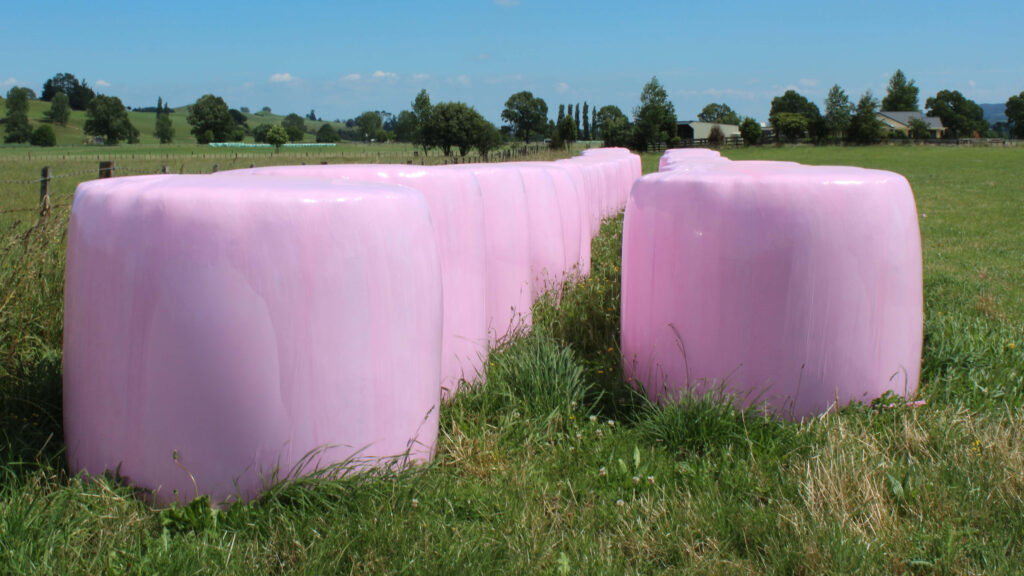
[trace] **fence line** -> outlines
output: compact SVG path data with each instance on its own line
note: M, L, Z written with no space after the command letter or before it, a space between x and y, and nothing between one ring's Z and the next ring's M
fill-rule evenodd
M71 205L62 201L75 195L73 190L55 199L51 197L51 182L71 178L93 177L85 179L109 178L116 176L170 174L210 174L220 170L219 161L206 170L186 171L184 162L176 172L166 162L157 169L141 169L118 166L112 158L128 161L181 160L192 162L198 157L194 152L188 156L168 154L113 154L104 156L96 155L94 160L71 155L71 161L98 161L98 169L84 170L55 174L49 165L42 167L39 178L0 180L0 185L22 186L39 185L39 203L36 207L7 209L0 206L0 215L37 212L44 217L51 209ZM349 160L370 159L377 163L420 165L435 164L445 165L511 161L526 158L546 151L548 146L540 144L529 144L507 149L499 150L483 156L476 154L440 156L424 154L414 151L412 157L407 153L390 152L346 153L334 154L315 152L283 154L258 154L246 153L224 154L210 154L211 160L230 161L234 164L238 160L305 158L319 160L318 164L328 164L327 160L340 158ZM67 159L69 155L51 155L50 159ZM250 168L256 167L255 163L249 163ZM207 155L203 153L200 158L205 159Z

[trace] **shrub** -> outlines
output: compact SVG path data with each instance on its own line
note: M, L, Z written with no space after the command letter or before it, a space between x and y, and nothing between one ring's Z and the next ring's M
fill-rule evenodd
M725 137L723 132L721 128L718 124L714 124L709 133L708 139L710 146L717 148L722 146L725 142Z
M32 134L30 142L32 146L49 147L56 146L56 136L51 126L45 124L37 127Z
M762 130L760 125L752 118L747 118L740 124L740 133L745 144L751 145L755 145L760 143L762 136Z
M316 142L321 143L336 143L340 138L336 130L333 129L330 125L325 123L318 130L316 134Z

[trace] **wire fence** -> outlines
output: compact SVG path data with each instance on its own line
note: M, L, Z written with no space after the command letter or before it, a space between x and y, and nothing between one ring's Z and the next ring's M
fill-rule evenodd
M465 164L527 160L550 152L544 144L533 144L495 151L487 155L469 154L465 156L428 154L417 151L348 152L342 151L309 151L275 154L242 151L178 154L145 154L127 153L103 155L57 154L30 154L31 163L49 161L63 168L58 174L48 165L41 166L38 177L0 178L0 222L7 215L12 215L20 221L24 215L35 212L44 217L53 209L70 206L78 183L89 180L114 177L165 174L209 174L224 170L255 167L259 165L353 163L431 165ZM31 171L24 156L13 162L8 158L0 158L0 173ZM90 164L89 168L78 168Z

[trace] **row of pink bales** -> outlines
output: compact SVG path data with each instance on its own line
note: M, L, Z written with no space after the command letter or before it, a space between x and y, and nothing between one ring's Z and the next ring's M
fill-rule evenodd
M209 494L214 502L252 498L278 477L340 462L423 461L434 453L442 398L466 382L481 381L489 348L515 330L529 327L532 302L568 277L589 275L591 241L603 219L621 211L641 168L639 157L621 149L596 149L562 161L433 167L401 165L332 165L268 167L197 176L168 175L95 180L78 186L69 225L65 294L64 371L65 436L70 470L95 474L113 470L163 504Z
M626 377L656 400L677 400L681 394L722 392L745 406L761 405L778 416L802 419L854 401L867 402L889 391L912 396L919 379L923 313L920 239L913 195L905 179L890 172L778 162L733 162L707 150L670 150L661 159L660 172L641 178L640 157L621 149L596 149L564 161L423 168L400 165L287 166L233 171L210 176L159 176L84 182L77 191L69 232L65 306L64 406L67 449L71 471L116 472L163 503L210 494L214 502L253 498L280 476L347 461L361 465L427 460L435 449L441 400L466 382L482 381L488 350L517 328L529 326L532 302L567 278L590 273L590 243L603 219L625 209L622 266L622 349Z

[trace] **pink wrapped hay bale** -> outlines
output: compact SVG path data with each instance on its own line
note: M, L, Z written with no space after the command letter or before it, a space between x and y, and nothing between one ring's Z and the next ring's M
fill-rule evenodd
M599 148L584 150L582 154L584 158L596 158L610 163L614 166L615 178L615 204L609 215L617 214L624 207L633 184L642 174L642 162L640 156L622 148Z
M554 187L559 218L561 224L564 264L565 268L563 278L567 275L579 276L589 274L590 222L585 212L585 199L582 187L582 174L577 167L575 175L567 165L553 162L537 162L533 163L515 163L510 165L529 170L541 170L549 176ZM583 256L584 245L587 253L586 257ZM577 185L577 178L581 181Z
M445 397L456 390L462 381L470 382L483 377L488 347L486 297L486 261L482 197L474 177L467 172L420 166L339 164L335 165L278 166L222 172L227 175L285 176L295 178L324 178L346 182L373 182L399 184L423 193L430 210L440 259L445 307L442 346L442 390Z
M479 165L449 166L442 169L473 175L481 192L484 215L484 241L486 256L487 328L491 343L501 342L516 329L530 327L533 286L530 255L530 230L527 200L519 170L500 164L483 164Z
M670 149L665 151L659 160L659 172L675 169L673 168L684 165L694 161L699 162L715 161L719 160L728 161L728 159L721 157L721 153L715 150L700 148L682 148L678 149Z
M579 274L584 277L590 275L591 263L592 239L597 234L594 230L590 215L590 198L588 194L586 178L581 168L576 164L567 162L563 159L550 164L566 173L572 182L575 192L575 208L578 213L580 241Z
M532 290L531 296L534 301L547 291L560 285L566 269L565 246L557 193L553 179L547 170L538 166L526 164L508 164L507 169L517 170L522 180L526 198L529 229Z
M728 163L717 169L665 172L646 176L636 184L625 213L622 272L622 346L628 376L643 385L651 398L671 399L686 391L701 393L721 387L744 404L763 403L780 415L799 419L856 401L867 402L889 390L911 396L917 389L920 371L923 308L921 246L914 198L906 179L894 173L856 168L779 165L730 170Z
M321 181L223 176L158 176L98 180L81 184L75 196L68 233L64 335L64 414L68 462L72 473L115 471L163 504L209 494L215 503L255 497L271 479L351 460L358 467L430 459L438 431L442 305L440 266L429 212L422 195L408 188L365 183L341 185Z

